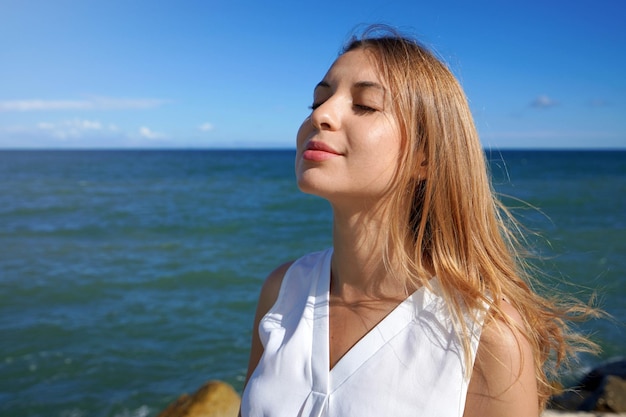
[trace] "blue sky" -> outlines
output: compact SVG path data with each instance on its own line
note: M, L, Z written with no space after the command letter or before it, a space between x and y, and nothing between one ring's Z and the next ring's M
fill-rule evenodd
M296 130L309 110L313 88L336 57L341 46L355 28L370 23L387 23L415 36L443 57L465 88L484 146L499 148L626 148L626 4L623 0L461 1L316 1L175 1L0 0L0 148L130 148L293 147Z

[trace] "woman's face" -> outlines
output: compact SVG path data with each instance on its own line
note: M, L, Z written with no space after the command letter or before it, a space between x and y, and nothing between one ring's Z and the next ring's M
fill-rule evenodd
M304 120L297 137L296 174L298 185L302 191L326 198L332 203L355 202L362 205L367 201L378 201L390 185L397 167L401 140L396 120L393 114L389 89L381 79L372 61L373 57L369 52L358 49L344 54L337 59L323 79L315 88L311 115Z

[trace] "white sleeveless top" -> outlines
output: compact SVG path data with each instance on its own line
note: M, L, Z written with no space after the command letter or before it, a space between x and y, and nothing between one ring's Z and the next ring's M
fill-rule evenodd
M422 287L404 301L361 339L329 371L329 307L330 265L332 249L307 255L293 263L284 277L276 303L261 320L259 330L264 352L243 393L241 407L241 417L385 417L419 416L438 417L462 417L469 381L465 377L465 364L462 345L453 327L444 300L437 295L439 288L436 279L431 280L432 291ZM472 333L472 361L474 360L482 325L468 318L468 327Z

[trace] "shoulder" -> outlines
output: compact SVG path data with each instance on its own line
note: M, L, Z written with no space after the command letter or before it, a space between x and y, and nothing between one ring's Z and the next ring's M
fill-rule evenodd
M485 324L482 332L474 366L474 370L470 381L464 417L478 416L485 417L494 416L537 417L539 413L538 406L538 398L535 368L535 355L530 344L526 339L522 330L525 326L523 318L517 310L506 301L502 300L498 306L501 312L506 318L495 316L488 319Z
M308 253L295 260L283 264L279 266L268 275L262 287L258 306L260 310L259 313L266 314L279 299L281 291L285 292L285 301L289 302L295 300L290 296L295 294L296 298L303 294L308 294L311 289L311 285L323 277L325 278L330 270L330 265L333 249L329 248L324 250Z
M516 350L520 355L524 353L523 351L526 345L524 337L519 329L524 327L524 321L520 313L507 301L501 300L498 306L502 314L506 316L507 320L497 315L489 317L486 321L481 336L480 341L479 354L482 347L483 352L489 351L493 354L509 352L512 349Z
M266 314L276 301L278 297L283 280L288 270L295 261L290 261L280 265L271 272L266 278L261 290L258 303L257 316L261 317Z
M246 384L259 362L264 350L257 330L262 318L270 309L276 301L285 275L287 271L294 262L288 262L281 265L275 269L269 274L264 283L261 290L257 306L254 323L248 368L246 379Z

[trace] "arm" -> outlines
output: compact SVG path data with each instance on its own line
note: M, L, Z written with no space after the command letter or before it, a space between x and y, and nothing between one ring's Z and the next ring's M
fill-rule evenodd
M293 262L289 262L280 266L270 273L262 287L257 306L253 327L251 348L246 379L245 382L246 384L257 365L263 353L263 347L258 334L258 328L260 321L274 304L277 299L284 275Z
M473 372L469 386L464 417L535 417L539 416L538 397L533 352L531 346L519 331L511 328L498 318L493 318L486 323L482 333ZM501 305L502 311L510 317L515 324L523 327L523 322L519 313L507 302L503 301Z
M244 385L244 390L251 376L258 364L263 353L263 347L259 337L258 328L261 320L274 304L277 300L281 285L285 274L293 262L289 262L280 266L270 273L262 286L255 315L252 336L252 340L247 373ZM241 409L238 416L241 417Z

